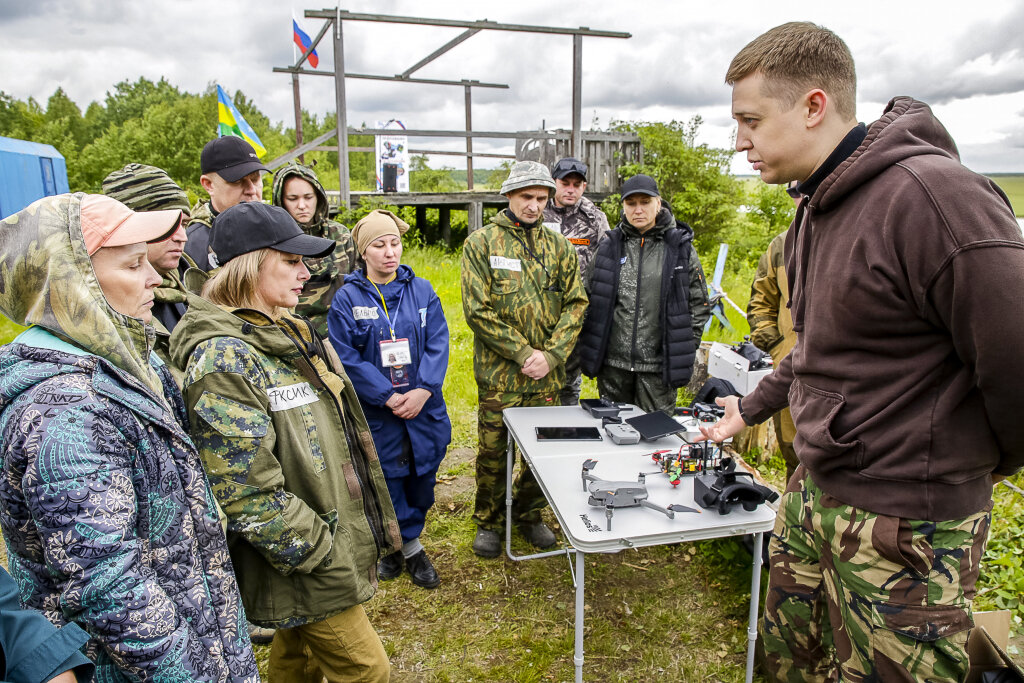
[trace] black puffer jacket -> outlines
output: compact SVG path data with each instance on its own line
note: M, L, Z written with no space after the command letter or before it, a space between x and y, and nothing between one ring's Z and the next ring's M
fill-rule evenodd
M683 387L690 379L702 328L710 314L705 279L698 256L692 246L693 231L688 225L675 219L669 206L665 202L655 225L642 235L624 220L599 244L588 289L590 302L578 345L583 373L594 377L606 363L621 367L621 362L610 363L609 348L613 345L631 359L624 368L641 372L661 372L663 382L670 387ZM659 280L649 268L660 262L660 287L650 286ZM633 322L629 325L623 324L626 318ZM620 310L625 306L632 310Z

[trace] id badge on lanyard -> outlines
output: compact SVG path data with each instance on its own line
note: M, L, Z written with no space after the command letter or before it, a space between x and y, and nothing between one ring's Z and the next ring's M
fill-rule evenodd
M392 340L383 340L379 342L382 366L390 369L391 380L394 387L409 386L409 365L411 361L411 354L409 341L406 337Z

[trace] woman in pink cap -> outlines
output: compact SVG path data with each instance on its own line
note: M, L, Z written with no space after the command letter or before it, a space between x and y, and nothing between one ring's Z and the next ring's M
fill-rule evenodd
M0 223L0 312L28 329L0 350L0 435L4 477L0 477L0 523L23 606L41 611L52 623L83 628L89 637L84 653L96 664L96 681L176 680L249 682L259 679L227 546L198 454L186 431L184 405L169 372L152 352L154 333L150 325L153 291L162 280L147 260L147 244L169 238L181 222L180 210L136 213L109 197L77 194L44 198ZM64 625L71 641L79 629Z

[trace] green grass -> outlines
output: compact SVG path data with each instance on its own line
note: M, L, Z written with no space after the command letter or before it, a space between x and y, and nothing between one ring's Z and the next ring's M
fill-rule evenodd
M1006 193L1017 217L1024 217L1024 174L994 174L987 176L992 180Z

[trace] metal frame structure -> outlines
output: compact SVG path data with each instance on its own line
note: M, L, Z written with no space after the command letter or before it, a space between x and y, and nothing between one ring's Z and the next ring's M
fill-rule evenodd
M474 156L507 158L511 156L473 152L472 142L474 137L497 138L520 138L522 133L472 130L471 105L471 90L475 87L508 89L508 84L486 83L474 80L451 80L415 78L412 74L478 33L487 30L573 36L572 124L570 146L573 156L580 157L582 152L582 37L631 38L631 33L596 30L587 27L567 28L503 23L486 20L467 21L351 12L338 9L305 10L304 17L324 20L323 26L297 61L291 67L274 67L273 72L291 73L296 123L297 147L267 164L272 169L313 150L322 150L324 142L335 136L339 162L340 201L342 208L349 208L351 196L348 174L350 148L347 135L337 133L344 130L349 134L378 134L394 132L375 129L349 129L347 120L345 80L349 78L453 86L463 86L465 95L466 131L408 130L404 134L414 137L463 137L466 141L466 153L425 150L409 150L416 153L437 154L453 154L466 157L468 186L472 190L472 161ZM343 25L345 21L392 23L459 28L466 30L403 72L392 76L349 73L345 71ZM333 76L335 81L336 127L308 143L302 141L299 75ZM304 63L332 26L335 71L331 72L303 68ZM530 132L532 138L564 139L565 133Z

